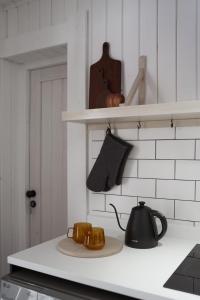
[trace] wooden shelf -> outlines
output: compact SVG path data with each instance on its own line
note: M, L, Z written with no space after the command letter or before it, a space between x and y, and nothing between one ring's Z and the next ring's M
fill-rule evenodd
M196 119L200 119L200 101L187 101L182 102L168 103L161 104L139 105L116 107L112 108L92 109L87 109L80 112L68 112L66 111L62 112L62 120L67 122L90 123L120 122L128 122L135 121L133 122L164 120L175 120Z

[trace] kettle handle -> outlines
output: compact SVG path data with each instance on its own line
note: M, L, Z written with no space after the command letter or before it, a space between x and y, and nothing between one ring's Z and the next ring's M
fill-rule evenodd
M152 215L159 218L161 222L162 228L162 229L160 234L156 234L156 240L160 240L165 234L167 230L167 221L166 217L157 211L155 210L151 210Z

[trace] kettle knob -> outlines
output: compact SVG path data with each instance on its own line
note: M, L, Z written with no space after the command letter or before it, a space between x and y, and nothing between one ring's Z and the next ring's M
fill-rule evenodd
M144 207L145 203L144 201L140 201L139 203L140 207Z

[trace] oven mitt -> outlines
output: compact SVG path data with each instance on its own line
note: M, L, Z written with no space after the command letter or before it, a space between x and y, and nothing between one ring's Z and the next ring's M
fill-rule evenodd
M115 136L111 132L108 128L104 142L100 151L100 153L90 173L87 180L87 187L94 192L109 191L116 183L117 185L121 184L123 172L128 155L133 146L130 144Z
M113 135L111 133L110 129L108 127L107 131L108 133L112 135L112 136L115 139L120 143L121 143L127 147L127 149L125 153L124 152L124 156L120 166L116 180L116 185L120 185L122 182L122 178L123 174L127 159L128 159L128 156L133 147L134 146L126 142L120 138L117 137Z

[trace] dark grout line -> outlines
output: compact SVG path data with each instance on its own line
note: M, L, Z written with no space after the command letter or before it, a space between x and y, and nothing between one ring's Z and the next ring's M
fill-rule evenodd
M175 214L176 216L175 209L176 211L175 204L175 199L174 202L174 220L175 218Z

